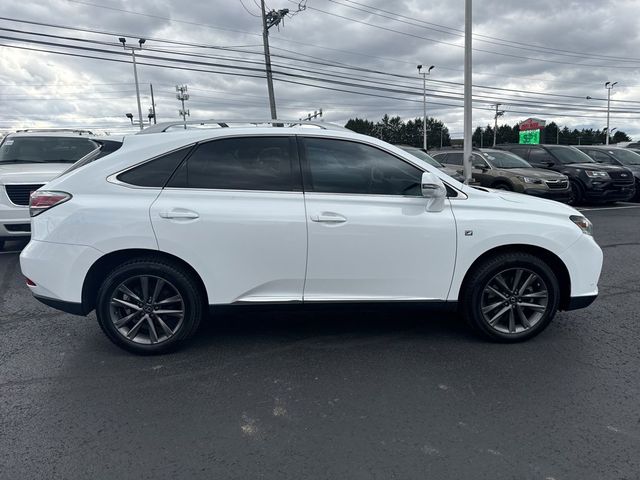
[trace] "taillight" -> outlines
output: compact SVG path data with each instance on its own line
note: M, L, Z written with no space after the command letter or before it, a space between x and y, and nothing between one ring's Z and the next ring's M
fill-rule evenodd
M63 203L72 198L71 194L65 192L53 191L39 191L39 190L32 193L30 197L30 202L29 206L30 216L34 217L47 210L55 206Z

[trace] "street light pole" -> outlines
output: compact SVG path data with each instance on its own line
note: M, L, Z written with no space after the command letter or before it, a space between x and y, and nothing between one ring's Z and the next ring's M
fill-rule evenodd
M465 0L465 39L464 62L464 139L463 168L465 183L469 184L471 180L472 135L472 60L472 0Z
M559 145L560 128L559 124L556 124L557 130L557 140L556 144Z
M607 126L606 145L609 145L609 136L610 130L609 132L610 120L610 101L611 91L613 88L618 82L611 82L607 81L605 84L605 88L607 89Z
M139 86L135 53L136 50L141 50L143 44L147 41L142 38L138 39L139 47L131 46L126 46L126 38L120 36L119 40L125 50L130 50L132 54L132 60L134 72L134 77L135 81L137 102L140 131L144 128L142 115Z
M501 104L497 103L496 102L495 107L494 126L493 147L496 147L497 141L497 131L498 125L497 121L498 117L503 115L506 112L502 111L498 111L498 109Z
M431 65L426 72L422 72L423 65L419 64L421 65L417 65L418 72L423 78L423 148L426 152L428 150L427 133L427 125L426 102L426 75L427 77L435 66Z

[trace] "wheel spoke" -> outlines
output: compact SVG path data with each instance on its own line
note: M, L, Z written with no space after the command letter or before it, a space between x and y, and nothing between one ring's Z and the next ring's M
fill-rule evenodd
M537 276L533 273L531 273L522 286L518 292L519 295L522 296L527 287L533 282L533 280L537 278Z
M148 286L149 277L145 276L141 276L140 279L143 299L146 300L149 298L149 284Z
M522 276L523 270L521 269L517 269L515 274L514 276L513 287L510 291L514 292L518 291L518 286L520 282Z
M525 329L529 328L531 325L528 318L526 316L521 306L517 305L516 308L517 313L520 321L522 325Z
M139 331L141 327L146 321L148 317L149 316L145 314L129 331L126 336L131 340L135 338Z
M546 312L546 306L540 305L534 303L522 302L518 302L517 305L521 307L531 308L531 309L544 312L545 310Z
M126 316L121 318L118 320L114 322L114 324L118 329L127 323L135 317L140 314L140 310L138 310Z
M115 303L128 308L138 311L142 310L139 306L121 299L117 298L112 298L112 303Z
M482 312L486 314L487 313L502 305L504 305L504 301L500 301L487 306L485 306L482 310Z
M161 317L155 315L155 319L158 323L168 338L169 337L173 335L173 332L169 326L163 321Z
M504 313L511 309L509 305L508 305L504 307L495 315L489 320L489 324L492 325L494 325L497 321L498 319L504 315Z
M547 292L545 291L539 291L541 292L537 292L526 294L521 295L521 298L546 298L547 296Z
M183 310L156 310L154 313L157 315L175 315L182 314L183 312Z
M511 333L515 333L515 318L514 311L511 307L510 309L509 312L509 332Z
M151 303L155 303L155 302L163 287L165 283L162 279L158 278L155 285L154 291L151 298Z
M168 298L154 303L155 306L173 303L181 302L182 298L180 295L175 295L173 296Z
M158 341L158 337L154 323L154 322L150 315L146 315L149 331L149 338L151 343L157 343Z
M490 285L486 288L504 300L507 300L507 296L506 296Z
M117 289L120 291L124 293L128 296L139 302L142 302L138 295L137 295L125 285L123 284Z
M499 275L496 275L495 279L506 292L510 292L511 290L507 285L503 277L502 278L502 274L497 274Z

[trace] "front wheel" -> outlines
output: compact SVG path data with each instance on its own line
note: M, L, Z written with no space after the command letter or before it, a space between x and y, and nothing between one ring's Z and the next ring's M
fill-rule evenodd
M99 324L108 338L118 346L137 354L158 354L168 352L176 348L196 331L203 315L204 300L200 289L190 273L178 265L153 257L130 260L116 268L107 276L98 292L96 311Z
M582 203L584 199L584 194L582 186L576 181L570 181L570 196L568 204L574 206L578 205Z
M495 341L508 342L522 341L531 338L544 330L555 315L559 306L560 290L556 276L546 263L538 257L527 253L508 253L489 258L476 267L465 282L460 297L462 314L475 329L484 336Z

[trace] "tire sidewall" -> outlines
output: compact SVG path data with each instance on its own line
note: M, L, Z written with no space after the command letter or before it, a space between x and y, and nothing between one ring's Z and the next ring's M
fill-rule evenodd
M473 326L490 339L503 342L516 342L526 340L536 335L546 328L557 312L560 299L560 291L557 278L548 265L533 255L525 254L510 254L505 262L489 261L479 268L475 282L467 287L471 289L465 300L464 313ZM497 331L487 324L481 311L482 299L483 292L486 285L497 273L511 268L526 268L537 274L546 284L549 296L548 301L548 309L536 325L525 331L515 334L507 334Z
M119 346L134 353L146 355L165 353L174 349L184 340L191 335L199 323L202 312L202 303L197 289L182 270L168 264L152 261L141 260L128 263L116 268L105 279L98 293L96 308L96 315L102 329L109 339ZM111 320L110 303L116 289L124 280L139 275L146 275L159 277L171 283L178 291L183 299L185 311L182 323L178 331L169 339L159 344L151 345L139 344L127 339L120 333Z

